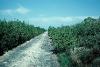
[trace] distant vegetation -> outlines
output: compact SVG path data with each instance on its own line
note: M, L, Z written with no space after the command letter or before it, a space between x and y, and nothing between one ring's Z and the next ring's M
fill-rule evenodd
M48 32L49 35L53 42L53 44L52 45L56 48L52 51L58 55L58 61L60 62L61 66L62 67L98 67L100 66L100 18L96 19L89 17L85 19L83 19L85 20L80 23L72 26L64 26L56 28L52 27L49 27ZM98 64L99 66L97 66Z
M45 30L44 29L39 27L35 27L32 25L25 24L24 20L23 22L18 20L12 21L0 20L0 55L1 55L5 52L23 43L28 40L29 40L34 37L44 32Z

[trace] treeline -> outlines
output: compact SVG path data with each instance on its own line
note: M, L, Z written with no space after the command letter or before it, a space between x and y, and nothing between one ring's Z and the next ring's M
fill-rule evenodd
M62 67L100 67L100 18L96 19L89 17L85 19L83 19L85 20L80 23L75 25L69 26L64 26L56 28L52 27L49 27L48 32L49 35L53 42L53 44L52 45L56 48L52 51L58 55L58 61L60 62L61 66Z
M23 43L28 40L29 40L34 37L44 32L45 31L43 28L37 27L32 26L34 25L25 24L24 20L23 22L18 20L11 21L1 20L0 21L0 55L5 54L3 53Z

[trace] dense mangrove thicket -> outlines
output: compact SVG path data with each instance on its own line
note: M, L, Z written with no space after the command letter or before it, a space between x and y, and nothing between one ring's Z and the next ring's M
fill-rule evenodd
M56 48L52 51L58 55L58 61L60 62L61 66L62 67L100 67L100 18L98 19L96 19L89 17L85 19L83 19L85 20L80 23L72 26L64 26L56 28L52 27L49 27L48 32L49 35L53 42L53 44L52 45Z
M29 40L34 37L44 32L45 30L44 29L39 27L35 27L32 25L25 24L24 20L23 22L18 20L12 21L0 20L0 55L1 55L5 52L23 43L28 40Z

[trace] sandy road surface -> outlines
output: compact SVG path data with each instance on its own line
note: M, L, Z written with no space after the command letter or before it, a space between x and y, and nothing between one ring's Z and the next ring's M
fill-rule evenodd
M54 48L52 47L50 41L51 43L51 41L48 36L48 33L46 32L34 38L29 41L26 42L20 46L19 46L16 48L7 52L2 56L0 56L0 67L59 67L59 64L58 64L56 55L52 54L52 52L50 50Z

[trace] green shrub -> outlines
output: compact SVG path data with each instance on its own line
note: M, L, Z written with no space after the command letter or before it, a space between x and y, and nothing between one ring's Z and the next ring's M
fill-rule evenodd
M25 24L24 20L23 22L18 20L11 21L1 20L0 21L0 55L1 55L5 52L19 45L32 38L44 32L45 30L42 28L31 26L33 25Z
M72 64L77 64L77 62L79 59L81 63L82 61L82 64L87 64L92 62L94 58L98 57L99 55L100 57L100 18L98 19L96 19L89 17L85 19L80 23L75 25L69 26L64 26L56 28L52 27L49 27L48 32L49 35L53 42L53 46L56 48L53 50L56 50L56 54L61 54L59 58L61 59L59 60L62 60L61 64L62 66L64 61L64 64L66 65L65 63L67 63L67 61L63 60L65 57L65 60L67 56L64 55L63 57L62 53L66 53L67 50L69 53L70 51L70 53L67 54L70 54L70 58L73 55L73 56L77 56L75 57L77 58L75 63ZM80 47L87 48L83 50L84 49L78 50L78 49L82 48ZM74 55L73 54L71 55L71 54L71 51L69 50L75 51L74 52L73 51ZM87 49L91 50L88 53ZM76 51L73 49L77 48L77 50Z
M61 53L59 54L58 55L58 61L60 62L60 66L63 67L72 67L70 59L68 55L65 54L67 53Z

